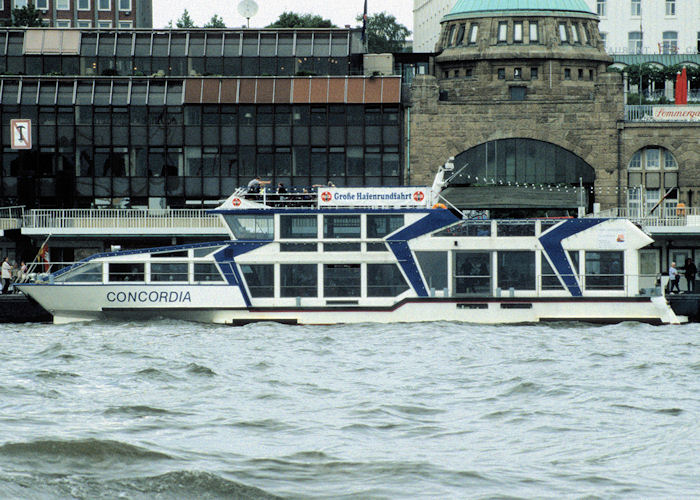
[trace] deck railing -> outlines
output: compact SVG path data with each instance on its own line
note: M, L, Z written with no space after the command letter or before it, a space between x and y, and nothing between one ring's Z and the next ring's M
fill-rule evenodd
M684 226L697 227L700 232L700 207L660 207L650 214L641 214L639 209L626 207L615 207L592 214L587 217L613 218L626 218L645 227L682 227Z
M209 229L219 232L225 229L222 223L217 215L207 214L205 210L197 209L170 209L156 210L134 209L34 209L25 214L22 220L23 227L37 229L68 229L72 230L89 229L110 230L108 229L145 230L153 229L164 230Z

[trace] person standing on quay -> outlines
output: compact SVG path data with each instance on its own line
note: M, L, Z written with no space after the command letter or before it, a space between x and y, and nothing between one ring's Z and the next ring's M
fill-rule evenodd
M0 275L2 279L3 286L2 287L2 294L9 294L9 286L11 282L12 272L12 267L9 262L9 258L5 257L2 264L1 268Z

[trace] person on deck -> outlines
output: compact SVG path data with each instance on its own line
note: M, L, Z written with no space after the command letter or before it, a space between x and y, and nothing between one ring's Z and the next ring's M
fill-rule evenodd
M685 277L687 281L687 293L693 293L694 291L696 272L697 274L697 268L691 258L686 258L685 265L684 264Z
M670 267L668 271L669 281L669 293L673 293L674 287L675 287L677 293L680 293L679 282L680 276L676 267L676 263L672 262Z
M249 194L254 193L259 193L262 185L266 185L272 182L268 180L263 180L258 176L257 176L249 182L247 186L247 191Z

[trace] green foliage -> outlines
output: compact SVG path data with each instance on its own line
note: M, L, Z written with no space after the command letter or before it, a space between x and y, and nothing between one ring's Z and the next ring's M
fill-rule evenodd
M613 67L611 71L622 72L627 72L630 84L638 82L641 75L644 86L653 81L657 87L663 86L666 80L675 81L677 73L681 72L683 66L682 64L660 68L653 64L645 63L644 64L631 65L621 70ZM696 88L700 87L700 68L686 66L686 72L691 88Z
M383 12L367 16L366 31L366 36L368 51L370 53L390 53L403 52L407 36L412 33L405 27L397 22L395 16ZM358 15L356 20L362 22L362 15Z
M267 28L333 28L337 27L328 19L323 19L320 15L306 14L300 14L285 11L280 16L277 21L267 26Z
M226 26L222 18L216 14L214 14L210 20L209 22L204 25L204 28L226 28Z
M41 16L41 12L34 7L33 3L29 3L26 7L12 9L12 26L29 27L38 27L42 26Z
M185 9L182 15L176 22L176 28L194 28L196 27L187 9Z

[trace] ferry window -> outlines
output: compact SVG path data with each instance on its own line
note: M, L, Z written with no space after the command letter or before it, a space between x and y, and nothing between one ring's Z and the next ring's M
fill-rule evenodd
M236 239L263 240L269 240L273 239L274 228L272 215L224 215L224 219L233 233Z
M280 243L280 252L316 252L318 245L315 243Z
M384 243L367 243L367 251L370 252L380 252L389 251L388 246Z
M460 295L491 295L491 256L490 252L456 252L455 257L455 294Z
M576 276L578 276L580 267L579 266L579 252L577 251L569 251L568 254L570 259L573 266L573 271Z
M324 243L323 248L325 252L357 252L361 251L361 243Z
M435 233L435 236L442 237L469 236L491 236L491 222L481 222L463 221Z
M144 263L111 263L108 265L109 273L109 282L137 281L144 281Z
M425 251L416 252L416 256L424 277L429 288L439 290L447 289L447 252Z
M151 258L187 258L188 254L188 250L183 250L179 251L173 251L153 253L151 254Z
M204 257L212 253L217 250L221 249L223 247L217 246L219 247L213 247L197 248L193 249L193 255L195 258L199 258Z
M367 238L382 238L392 233L404 225L404 215L367 215Z
M541 224L540 233L541 234L545 232L552 227L558 224L559 224L560 221L556 220L542 220L540 224Z
M317 264L282 264L280 267L280 297L318 297L317 276Z
M556 274L546 257L542 252L541 257L541 286L542 290L559 290L564 289Z
M498 236L535 236L535 222L519 223L498 222L497 226L497 230Z
M361 293L361 269L359 264L326 264L324 267L324 297L359 297Z
M80 283L87 282L102 282L103 276L102 263L89 263L76 268L56 278L56 282L66 282L64 283L76 282Z
M409 289L409 288L399 268L396 264L367 264L367 295L370 297L394 297Z
M585 255L586 288L594 290L620 290L624 289L624 255L622 251L603 251L601 252L586 252Z
M188 281L188 263L151 263L151 281L157 282Z
M535 252L523 251L499 251L497 256L498 268L498 287L504 290L512 288L519 290L535 290Z
M251 297L274 297L274 266L271 264L259 264L257 265L241 265L241 269Z
M280 215L280 238L318 238L317 225L317 217L314 215Z
M205 263L194 263L194 282L219 282L224 281L218 269L214 263L209 262Z
M324 238L360 238L360 215L338 215L328 216L328 215L324 217Z

